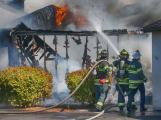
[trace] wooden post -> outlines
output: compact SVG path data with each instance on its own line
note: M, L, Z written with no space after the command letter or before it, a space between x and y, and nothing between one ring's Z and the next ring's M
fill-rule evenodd
M45 35L43 35L44 47L44 69L47 70L46 61L46 48L45 41L46 43L45 39Z
M55 47L56 56L55 57L55 73L57 78L58 76L58 59L57 56L58 58L57 53L58 53L57 48L57 44L58 44L57 40L57 36L55 34L54 38L53 43Z
M117 47L119 51L120 40L119 39L119 35L117 35Z

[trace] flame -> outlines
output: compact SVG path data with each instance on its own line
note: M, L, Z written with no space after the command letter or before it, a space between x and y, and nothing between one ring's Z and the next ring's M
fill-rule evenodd
M55 21L56 26L61 26L62 23L67 15L68 11L68 6L66 3L64 6L60 7L61 6L56 6L56 23ZM55 8L55 5L54 6Z
M65 6L58 6L54 5L54 6L56 9L56 16L55 23L56 27L60 27L61 26L63 22L67 22L67 23L69 22L70 24L70 22L74 24L76 24L74 25L78 28L83 27L87 25L88 25L88 20L84 17L86 16L83 16L80 10L80 8L76 8L76 10L74 11L69 10L69 8L67 4L63 5Z
M82 15L80 11L78 11L74 13L74 20L73 21L78 28L81 27L88 25L88 21L85 17L85 16Z

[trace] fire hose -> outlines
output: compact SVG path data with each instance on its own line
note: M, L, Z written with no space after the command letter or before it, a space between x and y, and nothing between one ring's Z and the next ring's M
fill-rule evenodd
M96 62L94 66L93 64L93 66L88 72L84 78L74 90L72 93L71 93L61 101L58 103L54 105L47 108L45 108L41 110L29 112L1 112L0 114L26 114L37 113L46 111L54 108L62 104L74 95L85 81L86 81L88 77L96 67L98 65L102 62L107 62L108 64L108 61L106 60L102 60L98 61L97 64ZM103 111L98 114L101 114L102 113L103 115L104 111ZM91 120L90 118L89 120Z
M94 116L90 117L92 118L85 119L88 120L93 120L101 116L105 113L105 111L110 109L114 107L117 107L117 105L111 105L106 107L105 106L104 110L103 110ZM112 97L109 102L111 102L113 100L115 92Z

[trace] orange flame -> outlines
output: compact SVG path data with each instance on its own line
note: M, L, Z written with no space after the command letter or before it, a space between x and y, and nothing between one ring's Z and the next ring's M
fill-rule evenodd
M61 6L56 6L56 22L55 23L57 27L61 25L67 15L68 11L68 7L66 3L64 6L60 7Z
M56 9L56 16L55 23L56 27L60 27L62 24L64 22L69 23L67 22L71 23L75 23L73 24L78 28L83 27L88 25L88 21L85 17L81 12L79 7L75 9L77 10L73 11L70 11L68 5L66 4L63 6L55 6L54 4L54 6Z

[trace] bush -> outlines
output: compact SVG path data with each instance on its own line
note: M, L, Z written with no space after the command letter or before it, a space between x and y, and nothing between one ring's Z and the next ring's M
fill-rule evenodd
M52 92L52 75L48 72L40 68L26 67L11 67L5 70L1 71L0 72L0 102L3 102L8 103L14 106L21 106L25 107L39 104L42 99L50 97Z
M87 79L85 82L73 96L74 99L79 102L83 103L87 103L91 104L95 103L94 84L94 82L95 76L91 74ZM71 93L77 86L78 86L81 81L86 75L88 71L89 70L83 69L78 71L77 71L70 73L69 72L66 76L66 79L67 85Z

